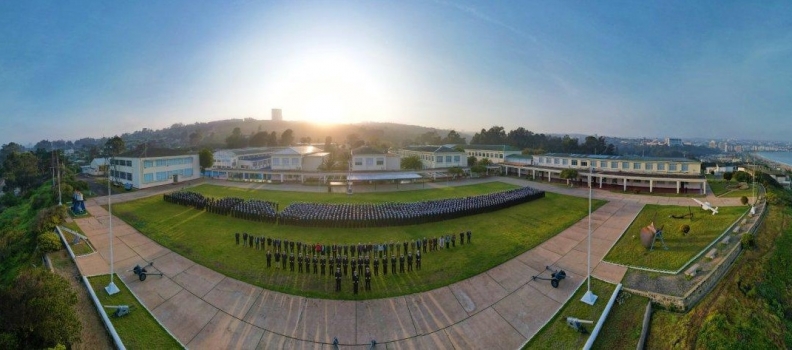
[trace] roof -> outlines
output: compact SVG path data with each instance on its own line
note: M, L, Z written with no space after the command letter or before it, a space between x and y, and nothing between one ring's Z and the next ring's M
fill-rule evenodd
M107 165L108 163L108 159L106 158L95 158L91 161L91 165L93 165L95 161L96 163L96 165L100 166Z
M273 152L273 154L278 155L306 155L315 153L323 151L315 146L294 146L292 147L280 148Z
M385 180L398 180L419 179L423 178L419 174L415 173L368 173L364 174L351 174L346 178L350 181L362 181Z
M520 149L512 146L506 145L484 145L473 144L462 147L466 150L478 150L499 151L521 151Z
M384 151L368 146L362 146L351 150L351 154L353 155L370 154L375 154L382 155L387 153L388 152Z
M448 153L455 152L462 153L455 149L449 147L443 146L408 146L403 148L405 150L420 152L433 153Z
M573 154L561 153L548 153L541 155L536 155L540 157L556 157L579 158L606 160L636 161L670 161L675 162L698 163L702 162L685 158L661 157L652 157L630 156L608 155Z
M167 157L171 156L194 155L198 153L188 149L180 149L158 148L148 148L142 151L138 149L121 153L116 157L129 158L146 158Z

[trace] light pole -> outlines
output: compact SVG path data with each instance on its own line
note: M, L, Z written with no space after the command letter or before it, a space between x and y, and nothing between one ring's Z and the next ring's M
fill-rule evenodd
M111 196L111 184L110 167L108 164L108 199L109 225L110 247L110 282L105 288L106 291L110 296L121 291L118 288L114 283L114 268L113 245L113 238L112 219ZM111 157L111 165L113 160Z
M589 305L594 305L598 297L591 290L591 238L592 230L591 226L592 204L592 185L593 171L593 167L589 162L590 168L588 181L589 191L589 197L588 220L588 248L587 271L587 291L581 300L583 302Z

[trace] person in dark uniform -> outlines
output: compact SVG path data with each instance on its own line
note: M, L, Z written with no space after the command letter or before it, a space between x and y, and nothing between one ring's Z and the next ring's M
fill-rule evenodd
M373 264L374 266L374 275L377 276L378 276L379 272L379 258L375 256Z
M460 235L460 241L461 245L464 245L464 232L460 232L459 237Z
M267 268L270 268L271 266L272 255L270 251L268 250L266 254L266 260Z
M399 271L400 273L404 273L405 271L405 258L403 254L402 254L399 259L399 265L400 269Z
M409 272L413 271L413 257L411 252L409 252L407 258L407 271Z
M310 266L311 259L310 255L306 253L304 260L305 260L305 273L309 273L309 275L311 271Z
M326 257L322 256L321 259L321 263L320 261L321 267L321 275L324 276L325 276L326 266Z
M240 234L241 233L237 232L235 234L236 245L239 245L240 241Z
M467 243L470 244L471 242L471 231L468 230L466 234L467 236Z
M283 270L285 270L287 266L287 259L288 257L286 252L285 251L281 253L281 257L282 265Z
M365 290L370 291L371 289L371 272L369 268L367 266L365 272L364 278L365 276Z
M424 237L423 240L422 245L424 254L425 252L426 254L427 250L428 241L426 237Z
M247 232L243 233L243 247L246 247L247 245L248 234L246 233Z
M403 244L404 252L407 253L408 251L408 243L409 245L408 241L407 241L403 242Z
M452 247L455 247L456 245L456 235L451 235L451 239Z
M252 234L248 236L249 243L249 247L254 248L254 237Z
M345 255L344 254L342 261L343 272L344 276L347 276L348 274L348 257Z
M420 271L421 269L421 255L420 251L416 251L416 257L415 255L416 263L416 269Z
M387 276L388 268L388 261L387 256L386 254L382 261L383 269L383 275L386 276Z
M357 260L358 268L358 273L361 277L363 274L363 266L364 260L363 258L359 256Z
M335 267L334 260L332 257L329 257L328 260L329 263L328 274L332 276L333 275L333 271L335 271Z
M313 261L313 272L314 274L318 274L318 258L315 254L313 257L312 263Z
M299 253L298 260L298 273L303 273L303 257L302 253Z
M335 273L336 285L336 291L339 292L341 291L341 283L342 275L340 267L339 269L338 267Z
M358 288L359 278L357 274L357 271L353 271L353 278L352 276L353 282L353 292L355 295L358 294Z
M391 269L393 274L395 274L397 273L396 269L396 265L397 259L395 254L393 254L391 258Z

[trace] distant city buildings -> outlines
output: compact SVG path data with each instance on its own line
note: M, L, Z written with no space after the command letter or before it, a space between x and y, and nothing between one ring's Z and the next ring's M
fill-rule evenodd
M666 140L665 144L670 147L679 147L683 146L683 143L681 138L668 138L664 139Z

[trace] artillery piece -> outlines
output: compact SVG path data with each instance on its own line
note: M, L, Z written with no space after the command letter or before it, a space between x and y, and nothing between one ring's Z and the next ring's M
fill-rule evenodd
M113 316L118 317L127 316L130 312L130 306L128 305L106 305L103 307L110 309L114 309Z
M588 334L588 331L583 324L592 324L595 322L588 320L584 320L573 317L567 317L566 320L567 325L571 327L581 334Z
M136 265L132 270L133 273L138 276L139 280L141 281L145 281L147 277L147 275L159 275L161 278L164 274L160 272L149 272L145 267L152 267L153 269L153 262L150 262L149 264L144 267L141 267L140 265Z
M562 270L552 270L548 265L545 269L551 271L551 278L540 277L541 273L540 275L532 276L532 280L550 280L552 288L558 288L560 281L566 278L566 272Z

